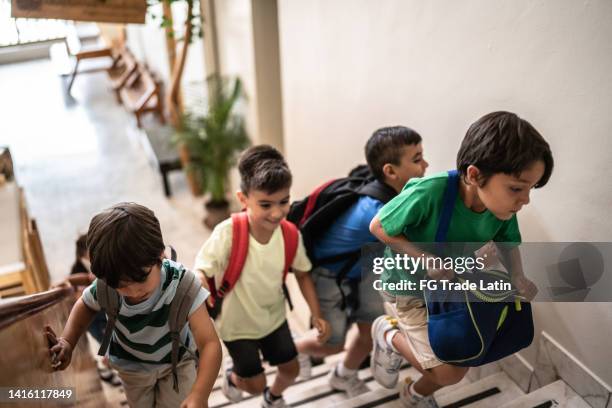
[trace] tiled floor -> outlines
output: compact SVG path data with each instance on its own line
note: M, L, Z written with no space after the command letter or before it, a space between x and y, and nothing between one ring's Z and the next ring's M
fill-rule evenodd
M171 173L170 179L174 195L169 201L163 194L160 176L147 161L141 144L142 134L137 130L134 119L115 101L104 73L77 76L71 97L65 95L63 81L56 73L50 61L42 60L20 64L0 66L0 144L10 144L15 164L18 183L24 187L31 215L37 219L52 280L56 283L67 274L74 259L74 242L79 232L86 232L91 217L98 211L120 201L134 201L150 207L159 218L166 243L173 245L178 251L180 261L191 267L196 252L210 233L200 224L203 214L201 198L193 198L187 188L184 175L180 172Z

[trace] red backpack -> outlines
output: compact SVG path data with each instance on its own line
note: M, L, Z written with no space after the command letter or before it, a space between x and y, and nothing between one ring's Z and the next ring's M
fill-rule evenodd
M214 278L206 278L209 288L213 305L213 307L206 306L210 315L214 320L220 313L223 298L231 291L240 277L248 254L249 240L249 226L247 212L241 212L232 214L232 245L228 265L221 280L221 284L217 289ZM296 256L299 239L299 233L297 227L289 221L282 220L280 225L282 232L284 243L284 258L285 260L283 272L282 290L289 304L291 310L293 310L293 306L285 283L286 277Z

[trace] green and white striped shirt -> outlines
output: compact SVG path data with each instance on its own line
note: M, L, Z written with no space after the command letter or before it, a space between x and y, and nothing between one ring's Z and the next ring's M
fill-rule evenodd
M131 305L123 300L121 305L112 336L108 354L112 364L126 370L135 371L145 371L165 365L170 366L171 362L171 341L168 320L170 305L175 295L177 287L185 272L185 266L164 258L161 269L160 285L151 297L140 303ZM83 292L82 300L91 309L97 311L101 309L96 296L96 289L97 279ZM181 341L193 352L197 347L187 324L181 332ZM201 288L194 301L189 312L189 316L205 301L209 294L205 289ZM185 349L181 348L179 358L185 354Z

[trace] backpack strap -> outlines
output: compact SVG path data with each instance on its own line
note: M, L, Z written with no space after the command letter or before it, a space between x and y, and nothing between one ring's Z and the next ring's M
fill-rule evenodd
M249 238L249 230L248 217L246 212L242 212L232 214L232 242L229 263L223 275L220 287L216 289L215 278L206 278L211 294L213 306L217 299L221 299L231 290L238 280L240 276L248 254Z
M308 219L312 214L316 206L316 203L320 193L333 183L337 179L333 179L321 185L311 193L308 197L307 203L303 214L298 224L298 227L302 227L303 225Z
M283 273L283 281L285 280L288 272L289 271L297 253L298 246L299 242L299 233L297 227L292 223L283 219L280 224L283 236L284 243L284 247L285 263Z
M109 286L102 279L96 279L96 295L98 303L103 311L107 316L107 320L102 341L97 355L103 356L105 355L109 347L116 320L121 306L121 298L117 291Z
M188 315L193 303L201 288L201 283L194 273L188 270L184 270L183 275L179 282L173 299L170 305L168 321L172 343L171 357L173 380L173 387L177 394L179 390L178 381L177 368L180 346L184 347L187 351L193 354L180 340L180 334L184 327L188 321Z
M458 193L459 181L459 175L457 170L449 170L447 184L443 198L443 205L437 230L435 240L438 243L442 243L446 241L455 202Z
M385 204L388 202L398 194L393 188L388 185L377 180L375 180L366 184L359 189L359 194L368 196L378 200Z
M287 275L296 256L299 243L299 232L296 226L292 223L283 219L280 224L283 236L284 244L284 258L285 262L283 272L282 289L291 310L293 310L293 306L288 289L285 282Z

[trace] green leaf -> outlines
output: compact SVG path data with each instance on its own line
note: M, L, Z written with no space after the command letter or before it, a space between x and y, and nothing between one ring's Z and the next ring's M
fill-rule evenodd
M210 95L208 110L205 116L186 114L182 117L182 131L176 133L172 140L176 143L185 143L190 152L191 158L190 168L205 192L209 192L213 200L223 200L227 191L229 169L236 164L238 153L247 147L250 143L245 127L243 118L234 111L235 104L242 98L242 83L237 79L231 80L217 76L208 77L208 84Z

